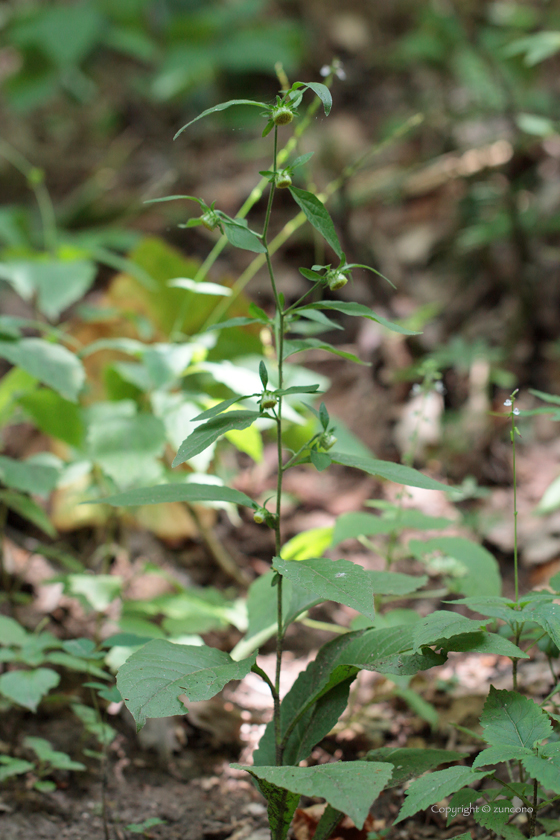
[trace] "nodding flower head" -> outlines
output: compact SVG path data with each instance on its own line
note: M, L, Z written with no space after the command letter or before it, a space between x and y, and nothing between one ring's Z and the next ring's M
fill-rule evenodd
M275 182L276 188L286 188L292 185L292 179L288 170L282 170L276 174Z
M211 231L215 230L219 225L219 218L216 212L212 210L209 210L200 217L202 225L207 229Z
M274 408L278 404L278 399L274 392L268 390L264 390L261 395L260 404L261 409L265 410Z
M290 124L294 117L294 111L287 105L278 105L272 109L271 114L272 122L277 126Z
M327 272L326 277L327 284L330 290L335 291L345 286L348 281L348 277L343 272L336 270Z

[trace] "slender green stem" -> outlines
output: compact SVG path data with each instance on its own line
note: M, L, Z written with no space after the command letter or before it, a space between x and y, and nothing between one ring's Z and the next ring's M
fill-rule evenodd
M33 191L38 207L41 220L45 250L54 252L57 246L57 238L56 219L53 205L47 188L44 182L44 174L42 170L32 165L24 156L5 141L0 138L0 154L16 169L26 178L29 188Z
M532 801L522 794L508 783L495 776L494 775L494 780L500 784L503 787L511 791L515 796L520 798L525 805L529 808L533 807Z
M538 806L538 783L535 778L533 781L533 808L532 812L529 817L530 837L534 837L536 834L537 812Z
M322 280L319 280L311 286L298 300L285 310L284 315L292 312L297 309L304 300L317 288L322 284Z
M519 599L518 566L518 527L517 492L516 469L516 450L515 437L516 433L515 418L512 405L511 420L512 463L513 473L513 496L514 518L514 565L515 587L515 600L517 605ZM515 403L515 398L512 394L512 402Z

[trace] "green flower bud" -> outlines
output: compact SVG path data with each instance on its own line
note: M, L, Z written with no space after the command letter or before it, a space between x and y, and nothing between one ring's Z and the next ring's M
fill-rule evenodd
M286 125L290 123L294 118L294 114L292 110L289 106L284 105L280 105L272 109L271 114L271 119L275 125Z
M271 409L275 407L278 403L278 399L273 392L268 390L264 390L261 396L260 403L261 409Z
M205 213L200 217L202 225L207 229L211 231L215 230L219 225L219 217L215 212L210 210Z
M285 188L289 187L292 183L292 179L288 171L289 170L282 170L276 174L275 184L277 188Z
M328 450L332 448L336 444L337 440L336 436L329 432L324 432L319 438L318 442L321 448Z
M263 524L266 520L266 516L267 512L265 508L260 508L255 511L253 518L256 524Z
M327 286L333 291L337 290L345 286L348 282L348 278L343 272L339 271L329 271L326 276Z

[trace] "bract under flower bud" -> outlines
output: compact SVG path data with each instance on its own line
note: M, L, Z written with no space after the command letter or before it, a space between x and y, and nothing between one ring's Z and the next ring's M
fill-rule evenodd
M272 121L276 125L286 125L290 123L294 118L294 114L291 108L285 105L281 105L272 109L271 116Z
M326 277L328 286L332 291L338 290L346 285L348 281L348 277L342 272L338 271L332 271L328 272Z
M200 217L202 225L207 229L211 231L215 230L219 224L219 218L215 212L210 210L205 213Z
M264 390L261 396L260 403L261 409L270 409L275 407L278 402L278 399L272 391Z

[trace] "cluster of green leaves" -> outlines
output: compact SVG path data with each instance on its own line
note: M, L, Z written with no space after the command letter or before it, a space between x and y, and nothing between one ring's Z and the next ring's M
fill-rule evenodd
M291 20L271 21L268 15L268 0L246 0L231 6L199 0L188 4L167 4L164 8L155 0L133 0L116 4L106 0L91 0L86 3L67 5L60 3L27 7L8 7L3 20L4 34L21 61L4 86L10 105L20 111L32 109L62 93L81 103L90 102L103 80L99 67L112 61L120 70L126 60L137 91L150 102L164 103L216 82L224 74L271 73L270 55L274 53L290 73L297 66L303 47L302 26Z

